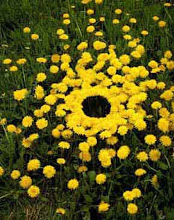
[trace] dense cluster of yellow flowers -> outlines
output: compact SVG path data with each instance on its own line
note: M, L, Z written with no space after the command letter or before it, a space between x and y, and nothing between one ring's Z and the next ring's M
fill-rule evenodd
M140 179L148 173L147 162L156 163L163 157L166 150L171 149L172 143L171 133L174 129L174 86L166 83L155 76L174 70L174 64L172 52L167 50L159 62L151 59L145 66L140 61L146 53L140 38L136 38L130 34L133 24L137 23L136 18L129 18L130 25L126 24L120 27L123 36L122 40L127 48L127 52L123 53L112 44L108 45L104 39L102 30L95 30L96 19L90 18L86 31L90 34L96 31L95 36L97 40L81 42L75 47L79 57L76 61L66 50L71 46L64 43L64 53L51 54L50 58L37 57L36 62L46 66L36 74L34 90L26 88L17 89L13 93L13 98L19 105L25 101L38 103L36 108L30 110L26 115L21 117L20 124L10 123L11 119L1 119L0 123L6 134L19 135L18 139L22 148L27 151L34 151L45 133L49 133L49 139L53 138L56 148L52 147L44 154L56 155L55 150L60 153L55 160L56 166L51 163L42 165L42 160L37 155L27 161L26 174L22 176L19 168L10 171L10 175L13 180L18 180L21 187L27 190L28 195L33 199L41 194L39 186L34 185L30 174L42 170L43 178L49 179L56 178L58 166L63 166L67 164L66 152L71 152L74 145L72 136L76 135L80 137L76 145L76 155L79 160L79 166L76 172L79 174L88 171L88 164L93 160L97 160L103 172L99 171L95 178L97 185L104 185L108 180L105 169L116 163L122 164L131 157L135 160L133 175ZM142 193L138 187L130 191L123 191L123 199L128 202L127 212L132 215L138 213L138 205L129 202L141 197ZM81 184L75 174L66 184L67 188L73 191L79 189ZM134 146L129 138L132 133L141 136L141 144L145 147ZM110 207L109 203L102 200L98 206L99 213L108 211ZM19 67L11 64L11 59L7 58L2 61L12 72L18 71ZM56 33L60 40L65 40L69 38L64 29L59 28ZM71 25L70 15L66 13L63 17L63 25ZM151 180L154 186L158 186L158 180L155 173ZM33 33L30 38L35 41L42 37L37 34ZM17 61L18 66L25 64L27 60L23 58ZM65 209L59 207L55 212L65 215ZM166 22L161 20L157 23L162 28L166 27ZM23 32L28 35L31 31L30 27L24 27ZM87 16L95 14L93 9L87 9ZM115 9L115 15L122 15L122 9ZM150 33L146 29L140 33L144 37ZM0 176L4 175L6 168L0 167ZM86 5L93 0L81 0L82 4ZM113 25L119 24L119 19L113 19ZM95 0L95 4L102 4L103 0ZM49 79L49 85L45 88L44 84ZM152 93L156 93L155 99L151 99ZM158 21L160 17L154 16L153 20ZM100 22L104 22L105 18L100 16ZM61 74L61 82L56 79ZM92 109L87 111L88 105ZM96 116L96 109L100 110ZM166 7L171 6L166 3ZM97 105L97 100L101 101Z

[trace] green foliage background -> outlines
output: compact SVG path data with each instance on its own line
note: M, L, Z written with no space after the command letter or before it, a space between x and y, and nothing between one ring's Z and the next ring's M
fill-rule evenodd
M68 42L72 45L72 51L70 48L70 54L75 57L73 46L86 39L86 33L85 29L87 24L86 13L86 7L82 6L79 0L10 0L0 0L0 60L3 60L7 55L14 59L25 57L29 60L28 73L28 77L24 80L21 72L21 77L15 77L12 79L0 64L0 116L7 117L13 114L17 121L22 113L23 116L27 113L28 103L25 103L25 107L24 112L20 112L12 98L2 98L3 93L9 94L15 89L20 88L20 85L26 85L29 89L33 83L32 71L37 71L37 67L31 68L34 61L32 58L32 53L38 56L42 56L56 52L58 49L61 53L60 43L55 38L55 30L62 27L61 18L63 13L70 13L71 17L71 23L74 29L70 34L67 26L66 29L72 39ZM174 7L169 9L162 7L164 1L154 0L105 0L103 6L102 15L108 18L113 19L111 11L119 8L130 13L130 17L135 17L138 21L134 35L144 29L148 30L149 34L144 41L144 45L147 50L147 55L142 62L146 62L151 57L158 59L163 55L161 54L169 48L174 53ZM11 219L18 220L31 219L31 220L40 219L45 220L62 219L54 213L57 206L54 202L54 198L49 198L43 197L34 204L27 198L25 199L20 196L20 193L15 195L13 189L10 189L10 183L4 187L3 181L0 181L0 219L3 220ZM173 204L174 192L172 185L174 181L173 169L165 176L168 186L164 185L164 191L158 191L153 194L147 194L144 199L147 201L153 201L152 206L156 213L152 217L149 209L149 216L143 216L138 219L144 219L151 220L155 218L162 219L165 213L165 219L170 220L174 220L174 208ZM113 26L106 22L103 27L107 38L107 43L114 43L122 55L124 52L121 42L117 37L120 30L116 28L112 30ZM22 28L28 25L35 32L42 36L42 42L38 42L37 46L28 51L24 48L30 45L28 38L24 39L22 32ZM87 194L84 199L87 204L80 210L87 214L83 215L80 213L70 214L69 219L82 219L86 220L90 219L89 207L92 203L93 198L97 198L97 194L91 195ZM109 216L101 218L103 219L128 219L122 215L123 205L118 202L117 207L113 207ZM152 18L155 15L159 15L161 19L167 21L168 25L166 29L160 29L154 26ZM14 158L10 155L15 155L12 139L9 139L9 148L7 152L12 165ZM95 179L95 173L92 172L83 178L86 179L86 183L90 182L92 187ZM96 13L96 17L100 18L101 12L98 7ZM170 81L174 79L172 75L167 75L167 80ZM161 169L165 172L166 169L165 164L161 164ZM71 213L75 208L75 204L71 204ZM0 146L3 142L3 137L0 136ZM165 190L168 191L169 198L165 196ZM71 8L72 4L76 6L73 10ZM87 192L88 188L87 186L83 193ZM77 202L79 194L75 195ZM164 213L161 213L161 208L164 208ZM120 216L114 216L120 211ZM131 140L137 142L136 137ZM24 152L20 152L21 159ZM130 217L129 219L136 219L136 217ZM105 202L108 195L105 195ZM159 202L162 207L158 207ZM3 45L9 45L5 48ZM92 2L88 7L92 6ZM117 178L119 180L119 172ZM122 22L125 22L123 17ZM131 165L127 164L128 168ZM110 189L111 193L114 190ZM40 202L43 201L44 205ZM20 159L21 167L22 163Z

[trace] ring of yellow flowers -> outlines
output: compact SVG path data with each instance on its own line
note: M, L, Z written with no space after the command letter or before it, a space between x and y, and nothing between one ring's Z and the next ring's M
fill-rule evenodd
M131 96L124 93L120 93L122 89L115 86L110 88L104 87L100 85L95 86L90 86L83 88L74 90L68 95L64 98L65 104L61 104L57 107L57 111L61 109L66 111L70 111L72 113L67 114L65 118L66 118L67 126L71 129L76 133L81 135L90 136L95 135L100 132L100 138L108 138L112 136L112 135L116 133L119 126L124 126L128 124L128 115L125 113L129 110L125 110L125 106L122 104L128 102ZM85 114L83 110L83 101L89 97L94 97L99 96L105 98L111 106L109 114L104 117L96 118L98 117L90 117Z
M67 125L71 128L76 132L81 131L82 134L89 135L93 135L105 130L109 130L110 134L114 134L117 130L117 126L121 124L125 124L127 122L121 117L120 116L119 111L119 107L120 103L117 99L115 92L107 88L103 88L100 86L94 86L96 87L91 87L87 89L76 90L71 93L68 97L66 97L65 101L67 108L72 113L68 115L67 120ZM111 106L110 113L105 117L100 118L94 117L90 117L85 114L83 110L83 106L82 104L85 99L89 97L93 97L95 96L101 96L107 99ZM114 120L115 124L112 124Z

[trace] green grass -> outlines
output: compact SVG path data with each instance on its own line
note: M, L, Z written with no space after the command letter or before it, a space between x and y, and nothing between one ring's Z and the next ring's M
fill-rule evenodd
M88 23L86 12L87 7L82 5L78 0L10 0L1 0L0 11L0 62L7 57L16 60L25 56L28 62L23 70L23 66L19 74L12 74L4 68L2 61L0 64L0 118L3 117L9 118L9 123L19 122L21 118L30 113L39 103L34 103L31 107L29 102L25 102L24 106L19 106L13 98L12 92L17 89L26 88L33 91L36 84L35 79L36 73L40 71L48 71L46 67L41 67L35 63L35 57L45 57L49 58L51 54L58 52L63 53L62 45L66 44L57 40L56 30L63 27L71 38L67 41L71 46L69 52L72 57L75 57L74 64L79 55L74 49L76 45L87 38L93 43L86 31L86 27ZM53 192L51 199L47 194L36 200L28 199L27 195L23 196L24 190L18 190L18 183L13 183L6 177L0 181L0 220L57 220L61 219L74 220L82 220L105 219L109 220L126 219L130 220L141 219L153 220L155 218L162 219L163 215L169 220L174 218L174 203L173 198L174 192L170 181L174 180L172 169L165 177L164 186L165 192L157 191L153 194L144 195L145 204L152 201L151 208L146 214L141 217L126 217L122 215L115 217L119 211L122 212L124 208L120 200L112 209L110 216L100 215L96 213L95 206L91 200L99 198L94 183L93 173L85 174L83 177L87 184L92 184L92 189L96 190L90 197L88 193L89 189L87 185L83 190L84 195L84 199L78 193L73 196L74 201L70 201L71 192L66 195L63 194L59 187L55 187L53 182L49 182L50 186L54 186L49 192ZM120 25L126 23L130 17L135 17L138 21L133 30L131 35L140 37L147 51L147 55L143 58L142 63L146 63L153 58L159 60L162 56L164 51L169 49L174 53L174 6L168 9L162 6L165 1L153 0L105 0L103 6L97 6L95 17L106 16L106 21L101 28L105 34L104 40L109 44L115 44L119 55L127 52L127 48L122 45ZM6 165L11 170L20 167L25 167L25 161L34 156L33 152L26 156L23 150L16 150L18 141L13 142L13 136L5 133L1 126L0 135L0 165ZM40 35L42 40L33 45L28 36L24 36L22 30L25 26L29 26L33 32ZM55 214L55 210L61 200L68 204L69 212L66 217L62 217ZM121 8L124 12L121 20L121 24L113 29L111 19L115 18L112 12L117 8ZM153 24L152 16L157 15L163 20L167 21L167 27L163 30ZM62 25L62 13L69 13L71 18L71 28ZM158 80L165 80L169 85L174 79L172 74L168 74L159 76ZM36 154L44 158L47 164L50 160L49 156L45 159L43 149L37 149ZM71 170L67 170L67 174L59 174L59 178L67 179L71 178ZM143 39L139 33L144 29L149 30L149 35ZM81 204L81 209L77 211L76 204L79 201L85 201L86 205ZM138 140L136 134L130 134L130 138L135 144ZM110 190L113 194L115 188L120 187L119 184L114 188L110 185ZM103 199L107 200L110 196L103 193ZM115 174L118 179L124 169ZM120 181L129 181L126 177L122 176ZM63 76L57 76L56 81L60 82ZM43 134L43 138L49 140L48 134ZM126 169L128 170L131 165L128 160ZM152 92L150 100L156 99ZM170 197L164 196L167 190ZM162 163L162 169L165 174L165 168ZM93 3L90 3L88 8L93 7ZM56 181L57 186L62 181ZM97 28L100 28L100 24L96 24ZM77 141L79 141L77 137L72 137ZM70 8L75 4L75 9ZM146 181L143 186L146 188ZM25 48L30 46L30 50ZM45 147L49 149L45 142ZM3 147L8 145L8 149ZM88 210L92 207L92 212ZM130 13L129 17L126 13ZM163 173L161 178L164 178ZM171 166L173 170L173 164Z

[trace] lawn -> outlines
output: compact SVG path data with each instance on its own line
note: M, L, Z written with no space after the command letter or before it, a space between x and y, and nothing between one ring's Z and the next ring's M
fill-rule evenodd
M174 6L172 1L146 0L30 0L1 0L0 7L0 220L98 220L150 220L159 219L174 220L174 190L173 186L174 176L174 134L174 61L173 57L174 49Z

